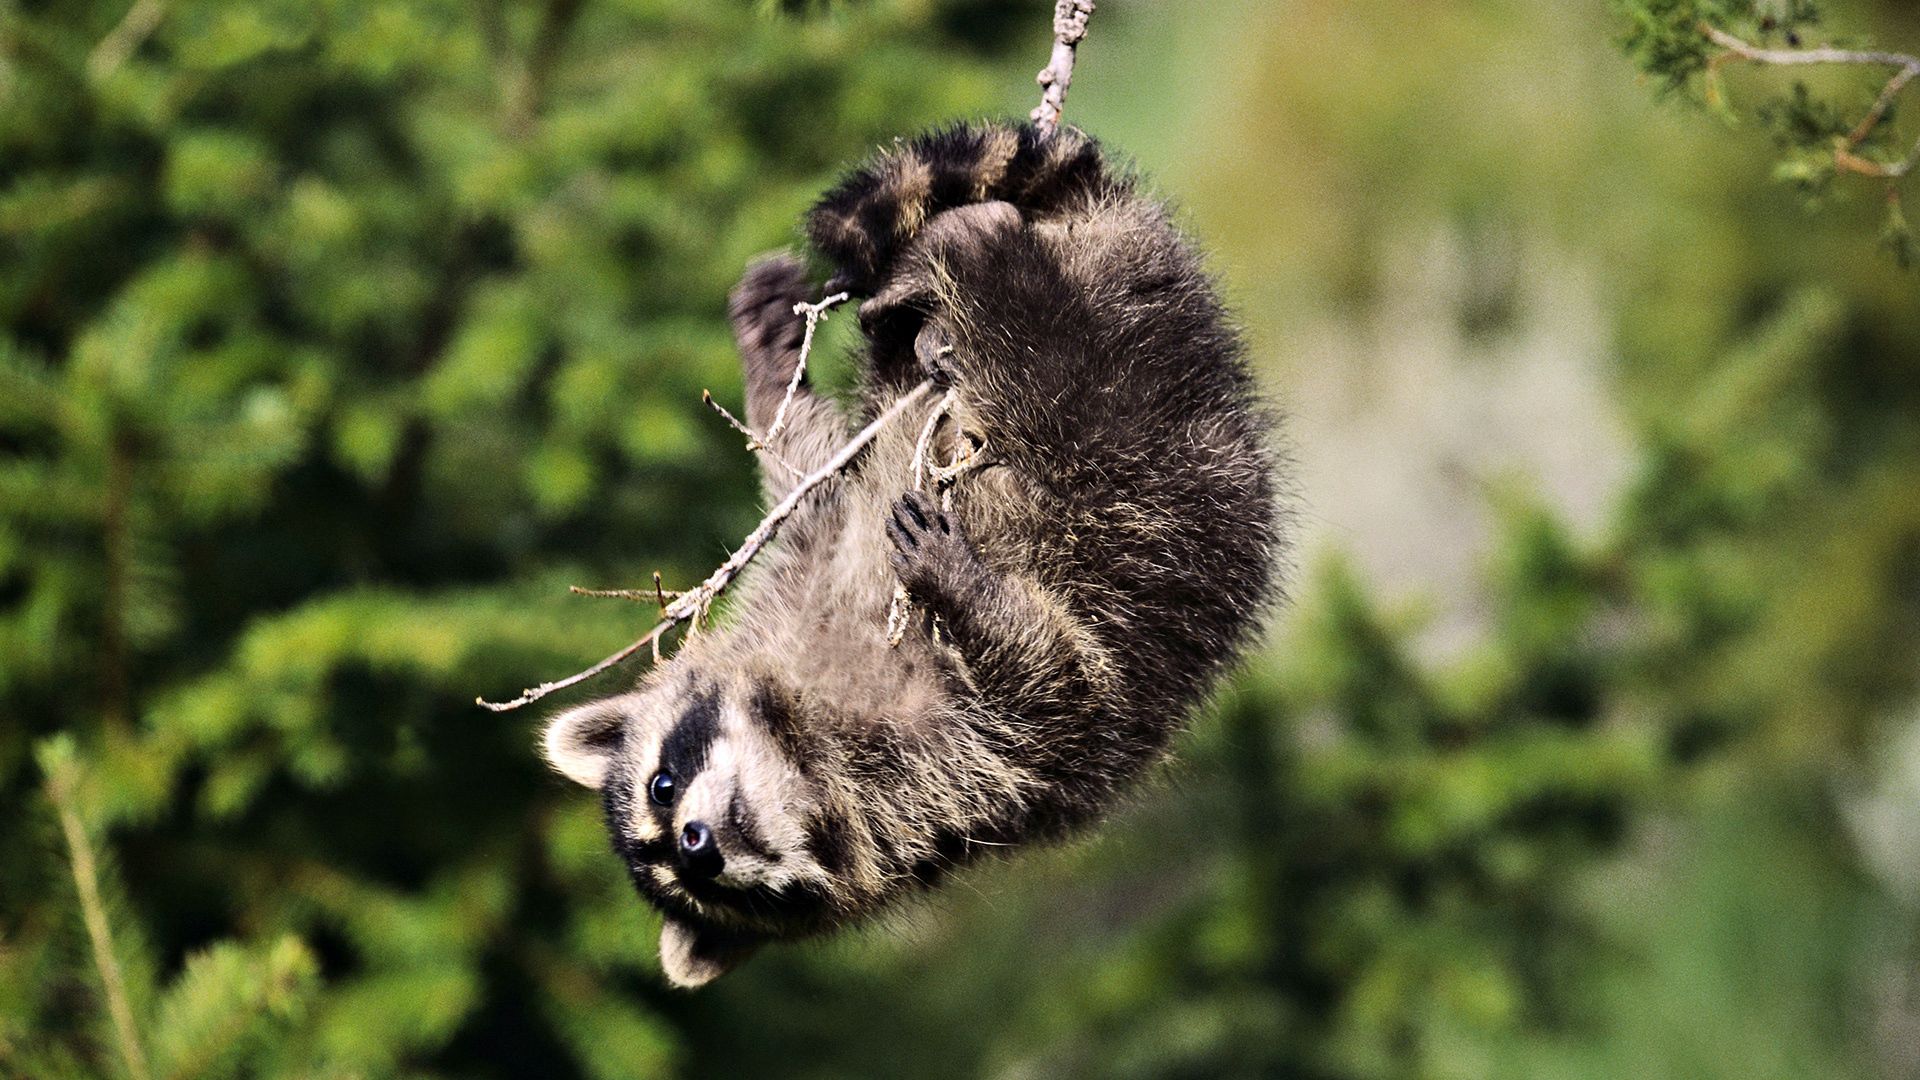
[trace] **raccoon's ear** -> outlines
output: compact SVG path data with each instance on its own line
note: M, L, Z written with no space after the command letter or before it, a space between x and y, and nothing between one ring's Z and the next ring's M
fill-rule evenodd
M757 938L704 927L696 927L668 917L663 923L660 942L660 955L663 969L669 980L678 987L689 989L697 988L728 972L753 953L761 943Z
M623 695L581 705L552 719L545 730L543 741L545 757L554 769L585 787L598 790L603 784L609 764L618 751L633 695Z

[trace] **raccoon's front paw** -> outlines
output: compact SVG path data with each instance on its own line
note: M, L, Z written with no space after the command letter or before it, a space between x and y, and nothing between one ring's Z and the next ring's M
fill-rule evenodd
M890 561L901 583L921 600L936 604L958 600L971 590L985 571L972 547L950 515L939 510L934 500L924 492L908 491L893 505L885 529L894 549Z
M760 260L750 265L729 296L729 314L735 337L744 357L755 363L784 358L799 350L806 321L794 312L795 305L808 300L811 290L801 263L789 254L781 253Z

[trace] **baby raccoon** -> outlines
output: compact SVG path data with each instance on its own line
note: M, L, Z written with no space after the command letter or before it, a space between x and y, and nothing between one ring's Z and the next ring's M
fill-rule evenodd
M728 970L764 941L818 934L870 914L985 853L1060 835L1093 820L1160 758L1194 706L1255 633L1282 546L1267 428L1227 316L1190 246L1127 174L1107 165L1094 141L1067 127L1044 139L1031 126L972 125L926 135L883 153L826 195L806 219L811 241L837 268L833 284L867 298L858 311L867 342L855 417L802 385L773 449L802 474L821 466L855 429L929 377L958 395L927 456L942 465L977 447L984 463L952 486L950 509L912 487L911 461L934 398L890 424L844 474L813 492L737 586L731 621L691 638L631 692L575 708L549 723L544 750L556 770L601 793L613 844L639 892L663 912L662 965L675 984L697 986ZM730 300L744 365L748 425L766 432L793 375L802 331L792 307L815 294L798 263L782 256L751 267ZM889 643L888 617L896 580L908 588L915 618L898 644ZM794 473L765 461L764 494L777 501L793 489Z

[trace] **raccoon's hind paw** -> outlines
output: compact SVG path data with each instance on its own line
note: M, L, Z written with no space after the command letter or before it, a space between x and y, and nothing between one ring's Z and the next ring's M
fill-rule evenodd
M889 559L901 583L922 600L941 603L963 597L986 571L952 516L940 510L931 496L919 491L909 491L892 505L885 530L895 550Z
M782 253L763 258L749 266L729 296L729 315L736 340L744 356L755 361L776 359L798 351L804 331L805 320L794 312L794 305L807 301L811 292L802 264L790 255Z

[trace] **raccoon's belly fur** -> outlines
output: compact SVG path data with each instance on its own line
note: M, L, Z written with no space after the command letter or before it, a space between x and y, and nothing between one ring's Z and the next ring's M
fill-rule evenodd
M846 179L809 214L809 236L857 296L868 341L856 418L803 388L774 449L801 471L817 467L862 423L930 375L956 394L931 456L943 462L962 441L982 443L984 466L957 479L944 513L934 493L912 494L911 458L934 398L894 420L847 471L811 494L737 588L726 623L692 638L633 692L567 712L549 727L546 750L558 769L602 791L613 842L640 891L666 913L661 952L669 976L691 986L719 974L764 940L816 933L870 913L983 853L1065 832L1096 818L1163 753L1196 704L1252 637L1271 594L1282 541L1265 412L1257 405L1234 332L1191 248L1155 204L1078 132L987 125L952 129L898 145ZM746 371L748 424L766 431L793 371L799 335L791 305L816 293L792 259L755 265L733 296L732 313ZM898 581L910 590L912 618L902 641L888 644L888 613ZM772 464L762 476L770 499L790 491L792 475Z

